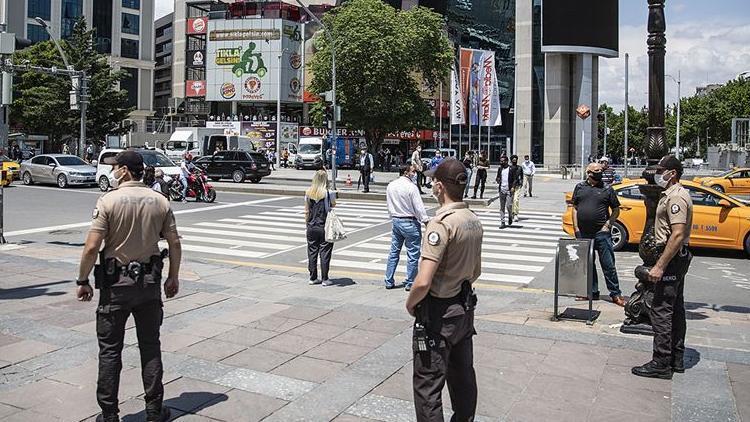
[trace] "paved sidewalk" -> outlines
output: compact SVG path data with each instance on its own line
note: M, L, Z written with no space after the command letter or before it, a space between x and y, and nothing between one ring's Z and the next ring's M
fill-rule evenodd
M338 277L334 287L307 286L305 275L238 266L232 267L188 261L182 275L182 290L177 298L165 302L162 344L165 367L165 401L179 421L412 421L410 318L403 309L404 291L387 291L378 284ZM671 381L643 379L630 375L630 367L649 360L650 338L620 335L614 326L622 318L621 309L605 302L596 303L603 316L592 328L577 322L550 322L552 295L543 291L500 289L480 290L474 357L480 390L477 420L554 421L729 421L750 420L750 317L745 309L692 309L688 324L689 370ZM94 304L75 301L73 279L81 248L36 245L0 247L0 419L7 421L93 421L98 409L95 400L96 354ZM131 323L127 332L120 396L123 421L144 420L137 340ZM565 299L561 306L581 306ZM734 343L724 344L729 336Z

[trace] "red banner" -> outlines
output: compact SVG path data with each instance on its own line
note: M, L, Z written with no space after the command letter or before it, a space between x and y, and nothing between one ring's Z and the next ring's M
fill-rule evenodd
M185 97L205 97L206 93L206 80L187 80L185 88Z
M186 33L189 34L206 34L207 32L208 21L208 17L199 17L195 18L187 18Z
M459 78L460 82L461 92L464 97L464 104L469 104L466 100L466 94L470 92L471 74L471 70L473 54L473 50L461 48L460 51L460 62L459 64L460 74Z

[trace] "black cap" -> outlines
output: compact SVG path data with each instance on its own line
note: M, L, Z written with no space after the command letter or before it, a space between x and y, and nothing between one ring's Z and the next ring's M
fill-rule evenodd
M680 174L682 174L683 170L682 164L675 156L671 155L667 155L661 159L656 167L657 171L676 170Z
M449 158L442 161L441 164L434 169L424 172L425 176L433 178L445 183L464 185L468 183L466 172L466 167L461 162L454 158Z
M138 153L134 151L130 150L126 150L119 153L113 157L108 157L102 160L103 164L112 165L117 165L127 167L131 171L143 171L144 164L142 156Z

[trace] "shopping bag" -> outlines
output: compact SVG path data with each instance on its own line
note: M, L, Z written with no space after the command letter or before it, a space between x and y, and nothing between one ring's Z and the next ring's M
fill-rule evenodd
M346 239L347 234L342 221L336 214L335 210L330 210L327 216L325 227L325 241L332 243L341 240Z

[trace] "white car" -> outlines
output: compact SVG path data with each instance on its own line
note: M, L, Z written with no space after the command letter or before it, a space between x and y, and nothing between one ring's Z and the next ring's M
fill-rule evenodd
M144 166L152 166L156 168L160 168L165 174L173 178L179 178L181 171L180 167L165 155L159 151L142 149L135 149L143 158ZM112 172L113 166L101 163L105 158L112 157L124 150L120 149L103 149L99 155L97 162L96 180L101 191L107 191L111 186L110 178L112 177Z

